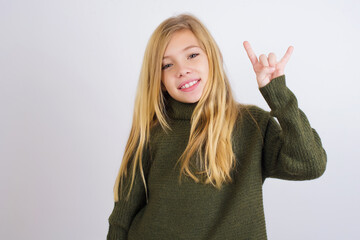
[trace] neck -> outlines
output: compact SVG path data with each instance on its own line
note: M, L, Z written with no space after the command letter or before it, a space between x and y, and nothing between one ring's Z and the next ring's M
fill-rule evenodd
M166 92L167 93L164 93L165 98L165 102L167 114L170 118L174 119L185 120L190 120L193 112L198 102L192 103L186 103L178 101L173 98Z

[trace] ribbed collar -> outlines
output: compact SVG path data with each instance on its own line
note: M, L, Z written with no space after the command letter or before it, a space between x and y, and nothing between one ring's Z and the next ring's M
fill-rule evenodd
M167 114L170 118L175 119L190 120L193 112L198 102L192 103L185 103L178 101L173 98L166 92L164 94L165 98L165 102L167 113Z

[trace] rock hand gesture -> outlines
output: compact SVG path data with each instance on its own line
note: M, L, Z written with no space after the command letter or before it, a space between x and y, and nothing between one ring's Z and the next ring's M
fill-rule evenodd
M259 55L259 61L250 44L248 41L244 41L243 44L254 69L259 88L266 86L271 80L284 74L284 69L293 51L294 47L290 45L282 59L278 62L276 61L276 57L273 52L269 53L268 57L264 54Z

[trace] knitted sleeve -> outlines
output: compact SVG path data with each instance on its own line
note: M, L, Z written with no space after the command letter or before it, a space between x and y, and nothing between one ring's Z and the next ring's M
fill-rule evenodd
M271 109L267 114L267 121L265 125L264 138L262 166L263 170L263 179L269 177L290 180L308 180L320 177L325 172L327 161L327 155L322 145L321 140L315 129L311 128L309 121L303 111L299 109L296 97L286 86L285 74L274 79L267 85L259 89ZM273 117L276 117L280 125L277 122Z
M114 207L112 212L108 220L109 224L109 227L107 236L107 240L123 240L127 239L127 234L130 227L132 221L135 216L146 204L146 195L143 181L138 168L135 175L134 184L130 194L129 200L127 202L125 198L127 195L128 191L131 181L131 177L129 174L124 183L124 187L123 192L119 187L119 196L122 195L122 198L119 197L119 201L114 203ZM149 150L145 148L143 156L143 164L145 180L147 177L149 162Z

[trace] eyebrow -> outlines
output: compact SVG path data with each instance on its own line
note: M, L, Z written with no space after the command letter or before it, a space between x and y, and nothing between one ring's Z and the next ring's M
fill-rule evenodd
M185 51L191 48L200 48L200 47L195 45L191 45L186 47L181 51ZM164 56L163 59L169 58L171 56Z

